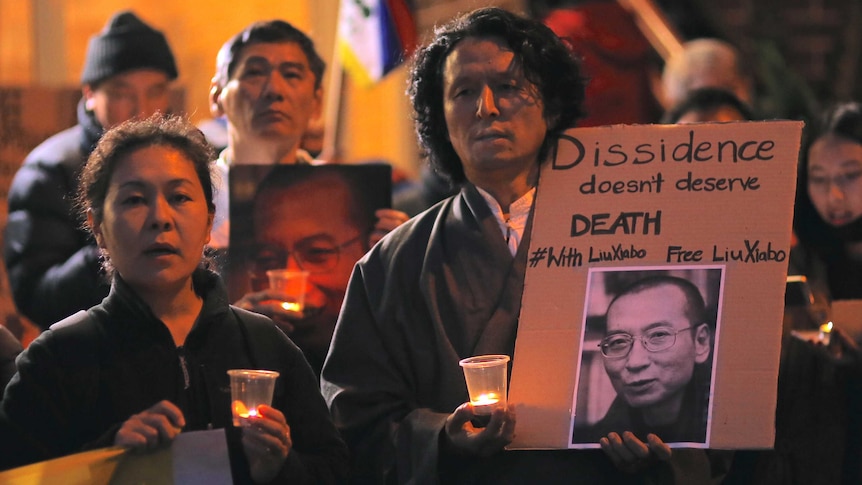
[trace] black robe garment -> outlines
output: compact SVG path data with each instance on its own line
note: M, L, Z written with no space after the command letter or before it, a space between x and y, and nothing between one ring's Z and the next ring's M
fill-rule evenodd
M485 201L472 185L466 185L458 195L444 201L393 231L361 260L354 270L322 376L322 389L335 421L352 450L355 483L438 483L494 482L499 483L571 483L574 478L589 483L627 483L641 478L620 475L601 451L538 450L502 452L488 458L450 456L439 447L444 422L456 407L469 400L459 359L480 354L513 354L529 243L529 223L517 254L513 258Z

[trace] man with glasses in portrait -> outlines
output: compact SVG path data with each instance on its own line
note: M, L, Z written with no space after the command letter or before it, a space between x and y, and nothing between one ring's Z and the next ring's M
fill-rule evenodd
M658 435L666 442L706 443L706 436L711 368L712 335L703 298L697 287L686 279L663 275L641 279L620 292L609 304L606 317L607 324L605 336L599 345L605 370L617 395L604 417L589 429L575 429L573 442L594 442L612 432L631 431L644 441L649 433Z
M375 210L389 202L390 169L384 166L306 166L274 167L262 180L255 191L249 210L239 210L238 214L250 214L249 220L235 220L232 241L242 240L245 232L254 240L230 251L230 277L245 279L249 289L236 304L241 307L267 314L304 352L313 369L320 372L354 264L369 249L369 239L376 223ZM299 312L284 308L277 292L268 288L267 270L282 269L308 272L303 309Z

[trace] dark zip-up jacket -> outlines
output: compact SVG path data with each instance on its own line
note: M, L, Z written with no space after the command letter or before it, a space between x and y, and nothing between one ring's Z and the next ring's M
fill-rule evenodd
M11 289L17 309L42 329L78 311L98 304L108 293L111 284L100 274L99 252L94 240L82 226L73 202L80 172L103 131L91 112L85 111L83 101L78 106L78 124L47 139L29 154L11 182L8 195L8 218L3 240L4 257Z
M314 374L298 348L267 318L228 306L226 290L216 274L199 270L195 275L195 288L205 301L197 321L181 347L176 346L168 329L122 279L116 277L109 296L99 305L56 324L37 338L18 359L18 373L10 382L0 406L0 468L8 468L112 444L116 433L126 419L165 399L179 406L185 417L187 431L226 428L232 469L236 483L250 482L248 468L240 442L240 430L232 426L228 368L259 368L280 371L272 404L284 414L291 431L293 446L279 478L292 483L333 483L345 477L348 453L332 422Z

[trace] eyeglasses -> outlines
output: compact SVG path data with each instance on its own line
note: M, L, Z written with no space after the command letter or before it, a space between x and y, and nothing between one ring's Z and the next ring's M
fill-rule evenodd
M850 172L842 173L831 176L819 174L813 175L809 175L809 185L812 191L816 191L826 193L830 191L833 184L842 191L845 191L850 185L859 181L862 179L862 170L855 170Z
M309 237L299 241L289 250L278 244L270 243L257 245L252 250L252 258L257 271L287 267L288 258L292 255L300 268L311 273L322 273L331 270L338 264L341 251L348 246L358 242L364 237L365 233L361 233L356 236L340 244L336 243L332 237L326 235Z
M651 329L642 335L634 336L627 333L618 333L605 337L599 344L602 353L606 358L615 359L625 358L630 352L636 339L640 340L645 349L650 352L659 352L667 349L671 347L675 344L678 333L695 328L695 325L678 330L666 327L659 327Z

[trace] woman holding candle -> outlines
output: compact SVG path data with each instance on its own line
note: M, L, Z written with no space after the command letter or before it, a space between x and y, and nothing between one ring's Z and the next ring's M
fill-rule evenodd
M785 343L778 392L778 407L776 413L776 450L782 450L802 482L815 477L825 482L859 483L862 471L852 452L862 447L862 438L856 430L862 419L862 382L859 378L860 355L857 341L842 329L842 321L823 323L828 313L825 309L835 300L853 300L862 298L862 103L843 102L826 109L812 131L805 155L800 160L794 227L798 242L791 252L790 274L804 274L811 289L811 303L801 315L802 321L792 323L798 329L819 329L821 341L830 352L829 361L796 340ZM825 373L811 374L812 366L822 367ZM806 436L808 440L800 441L798 436Z
M226 428L234 481L264 483L275 479L333 483L343 476L347 452L331 421L313 373L297 347L268 319L229 306L223 285L203 255L215 212L209 161L214 158L201 133L183 119L156 117L122 124L105 135L89 159L80 179L79 204L101 252L113 289L101 304L63 320L35 340L19 359L18 373L7 388L0 409L0 469L109 445L141 450L168 444L182 431ZM235 368L263 368L280 372L271 406L260 406L252 425L233 428L227 370Z

